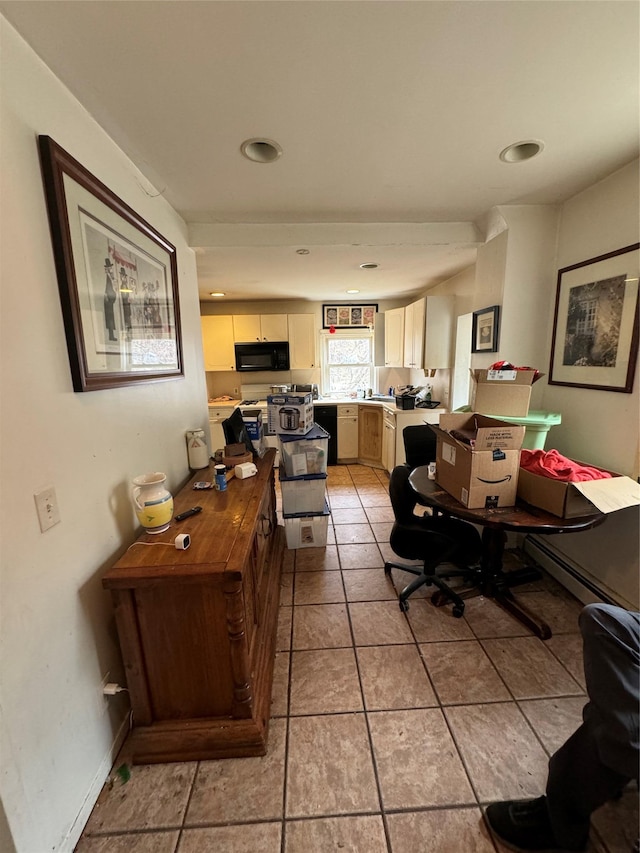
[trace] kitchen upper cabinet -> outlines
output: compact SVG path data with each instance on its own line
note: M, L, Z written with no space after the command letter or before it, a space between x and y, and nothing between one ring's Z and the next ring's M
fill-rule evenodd
M203 315L201 319L201 325L203 344L204 363L205 371L224 371L235 370L235 359L234 342L233 319L231 315Z
M288 314L288 338L290 346L290 369L303 369L318 367L316 352L316 337L317 333L316 326L316 314Z
M233 315L233 333L235 342L272 341L284 341L288 340L287 316L281 314L253 315Z
M404 362L404 324L405 308L397 308L385 311L384 337L385 345L385 367L402 367Z
M377 467L382 467L383 434L383 412L381 407L375 406L358 406L358 458L360 462Z
M409 368L423 368L424 341L425 335L425 307L426 299L422 298L404 308L404 341L403 366Z
M449 368L453 366L452 359L452 336L455 306L455 297L451 295L436 295L426 297L426 315L424 345L423 366L428 369Z

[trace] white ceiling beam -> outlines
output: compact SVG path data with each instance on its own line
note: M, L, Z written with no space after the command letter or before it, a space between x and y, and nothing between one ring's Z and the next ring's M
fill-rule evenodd
M413 223L385 222L379 223L268 223L234 224L188 223L188 242L194 248L226 247L333 246L429 246L483 244L483 235L474 222Z

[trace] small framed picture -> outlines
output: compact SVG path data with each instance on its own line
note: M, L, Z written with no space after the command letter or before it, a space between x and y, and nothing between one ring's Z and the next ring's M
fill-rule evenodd
M496 305L473 312L472 341L471 352L498 352L499 320L499 306Z
M375 315L378 310L378 304L355 305L353 304L323 304L323 328L327 329L332 327L356 329L373 326L375 322Z

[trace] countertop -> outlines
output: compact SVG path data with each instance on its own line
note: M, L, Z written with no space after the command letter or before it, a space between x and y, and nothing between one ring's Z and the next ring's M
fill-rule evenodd
M349 397L341 398L320 398L313 401L314 405L322 406L341 405L363 405L368 406L383 407L399 415L411 414L417 412L434 412L439 414L448 412L447 407L440 407L433 409L424 408L404 409L397 407L394 402ZM209 409L216 409L224 407L235 407L240 404L241 399L208 403Z

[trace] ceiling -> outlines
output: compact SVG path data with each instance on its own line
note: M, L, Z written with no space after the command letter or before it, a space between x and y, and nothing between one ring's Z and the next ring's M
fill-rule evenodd
M160 192L189 224L190 244L196 248L201 299L220 289L231 299L373 300L410 298L472 264L483 237L482 218L496 204L557 204L638 157L639 51L639 3L622 0L464 0L229 0L64 0L0 2L0 10L144 174L151 193ZM242 141L258 137L277 141L283 155L273 163L252 163L239 153ZM504 163L498 155L510 143L541 140L543 152L527 162ZM377 269L361 270L366 262L379 264Z

